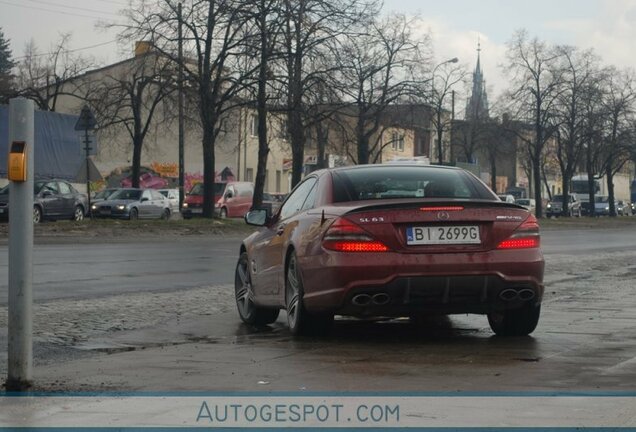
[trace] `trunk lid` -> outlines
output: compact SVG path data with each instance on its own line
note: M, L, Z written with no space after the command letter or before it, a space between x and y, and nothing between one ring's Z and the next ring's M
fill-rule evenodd
M373 238L382 242L392 250L403 253L434 253L479 252L495 249L500 242L508 238L531 215L527 210L517 205L490 201L441 200L421 202L404 201L379 203L375 201L365 202L357 202L355 206L333 206L339 207L335 214L341 216L358 225L370 234ZM409 236L411 241L440 242L437 244L409 244ZM477 232L478 238L470 238Z

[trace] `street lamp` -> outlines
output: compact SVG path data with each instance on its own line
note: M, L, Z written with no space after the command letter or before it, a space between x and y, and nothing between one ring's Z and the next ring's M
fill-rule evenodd
M441 164L443 163L443 154L442 145L443 127L441 127L441 122L443 101L445 96L446 89L441 95L439 101L435 101L436 103L436 121L437 143L437 149L438 163ZM434 98L435 92L434 81L436 72L439 67L446 64L451 63L456 63L460 60L456 57L453 57L435 66L432 72L431 87L431 94Z

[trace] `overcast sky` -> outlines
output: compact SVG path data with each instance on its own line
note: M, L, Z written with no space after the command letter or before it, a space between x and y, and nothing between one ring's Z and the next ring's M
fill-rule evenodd
M534 0L530 1L508 0L385 0L385 10L420 15L421 25L417 31L431 31L437 62L456 57L473 69L476 59L476 45L479 36L482 47L482 63L491 98L505 87L505 80L497 66L503 62L505 44L516 29L526 28L531 35L552 43L564 43L595 49L602 57L605 63L623 67L636 67L636 50L632 47L636 42L636 0ZM71 32L73 36L71 46L76 49L101 44L90 49L82 50L83 54L92 54L100 64L106 64L128 56L132 53L133 45L118 48L114 41L114 34L95 29L96 20L118 20L117 11L128 3L124 0L0 0L0 27L11 42L14 58L20 57L28 40L33 39L42 52L47 52L60 33Z

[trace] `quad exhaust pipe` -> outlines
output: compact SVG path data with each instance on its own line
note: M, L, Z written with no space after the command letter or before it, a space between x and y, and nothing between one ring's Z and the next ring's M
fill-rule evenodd
M389 304L392 298L386 293L382 292L371 295L364 293L355 295L352 299L352 305L363 307L366 306L383 306ZM500 299L507 302L515 300L528 301L534 299L536 295L534 290L527 288L518 289L510 288L502 291L498 294Z
M379 293L372 296L372 301L374 305L376 305L380 306L388 304L390 301L390 297L388 294L384 293Z
M390 301L390 296L386 293L378 293L373 295L365 294L358 294L352 298L352 303L357 306L370 306L368 305L382 306L388 304Z
M526 288L517 290L510 288L511 289L506 289L500 292L499 298L505 301L511 301L517 299L524 301L532 300L536 296L534 290Z

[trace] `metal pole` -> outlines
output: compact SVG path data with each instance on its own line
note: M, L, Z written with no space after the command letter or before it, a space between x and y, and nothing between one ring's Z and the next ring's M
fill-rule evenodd
M10 181L9 202L10 216L9 220L8 331L8 376L5 387L10 391L21 391L31 386L32 378L32 315L33 243L34 151L34 102L23 98L10 99L9 110L9 143L20 141L25 142L27 178L24 182Z
M242 123L241 127L243 130L242 135L244 143L243 160L243 181L247 181L247 160L248 144L247 125L249 114L247 111L243 117L242 115Z
M455 90L451 90L451 120L449 132L450 150L450 158L449 162L453 163L455 160L455 158L453 146L453 131L455 116Z
M86 161L85 159L86 167L86 186L88 201L88 206L89 212L92 220L91 202L90 179L89 158L90 146L89 148L90 141L89 143L88 127L85 130L85 153Z
M184 172L185 168L184 163L184 107L183 80L184 80L183 71L183 46L182 23L182 4L179 2L177 11L178 17L178 93L178 114L179 118L178 123L178 139L179 153L178 160L179 168L178 166L179 198L179 209L181 210L183 205L185 192L184 189Z
M241 148L242 130L241 126L242 122L241 117L242 119L242 111L243 111L242 107L239 107L238 128L238 150L237 171L238 181L241 181Z

